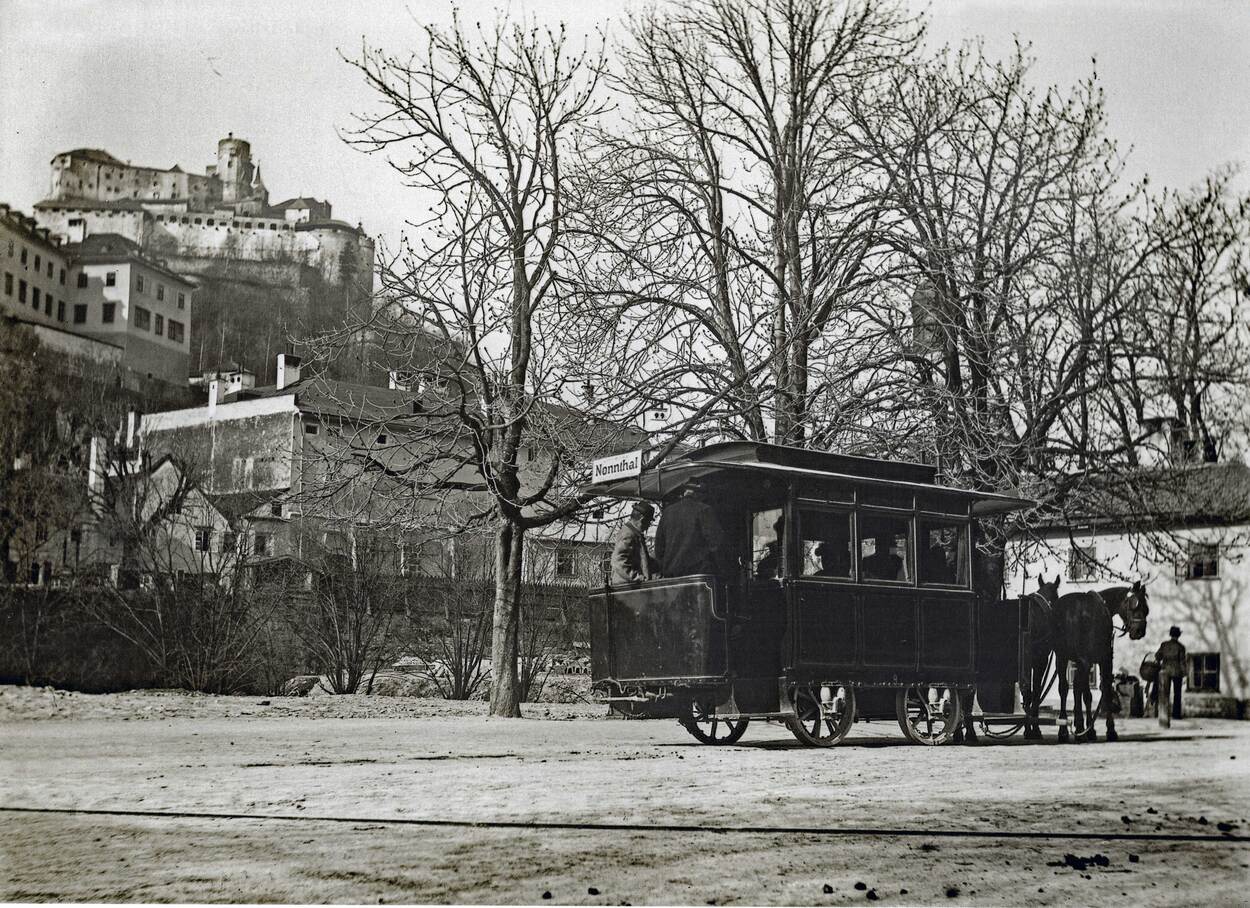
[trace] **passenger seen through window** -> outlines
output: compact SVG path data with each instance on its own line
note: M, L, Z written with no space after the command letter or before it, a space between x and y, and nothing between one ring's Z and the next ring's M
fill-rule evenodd
M850 517L848 513L827 511L801 510L799 514L802 561L801 566L801 576L850 578L852 559Z
M773 579L781 576L784 521L783 510L779 508L755 512L752 516L751 529L752 579Z
M912 578L910 537L911 531L910 518L860 512L860 579L909 582Z
M928 583L966 586L968 582L968 554L967 527L962 522L932 518L922 518L920 522L919 549L920 571L920 582Z

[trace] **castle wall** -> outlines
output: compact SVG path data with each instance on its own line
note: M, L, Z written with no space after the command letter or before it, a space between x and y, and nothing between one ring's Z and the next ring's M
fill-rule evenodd
M133 166L119 162L109 163L91 158L66 153L53 158L50 191L50 198L55 200L80 199L108 202L128 200L171 199L187 200L195 207L206 206L222 198L222 181L175 170Z

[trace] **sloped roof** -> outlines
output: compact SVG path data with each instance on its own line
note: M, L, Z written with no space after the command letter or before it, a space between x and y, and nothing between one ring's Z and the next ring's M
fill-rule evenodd
M1188 465L1167 469L1143 470L1092 480L1070 504L1066 513L1048 520L1049 526L1090 525L1113 525L1131 529L1174 528L1190 525L1250 523L1250 466L1240 461Z
M315 206L327 205L328 203L316 199L311 197L297 197L272 205L271 207L278 210L296 209L307 208Z
M87 148L80 148L66 152L58 153L58 157L63 154L67 154L73 157L83 158L94 161L98 163L121 166L125 166L123 162L119 160L103 149Z
M116 233L97 233L88 235L80 242L68 244L64 247L72 254L79 257L116 255L118 256L141 255L140 245L126 237Z
M268 490L251 490L227 493L206 493L206 496L223 516L232 521L244 516L286 494L287 489L272 489Z

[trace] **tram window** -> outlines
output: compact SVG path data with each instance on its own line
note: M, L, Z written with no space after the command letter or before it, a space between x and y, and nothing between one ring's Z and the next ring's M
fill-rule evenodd
M850 514L841 512L814 510L800 510L799 515L802 561L801 576L847 578L851 576L852 556L850 522Z
M751 576L756 579L772 579L781 576L781 565L782 537L784 526L783 510L778 508L753 512L751 524L751 572Z
M913 575L911 560L911 520L905 517L882 514L859 512L860 561L860 579L909 582Z
M928 583L967 586L969 573L969 556L967 526L963 522L921 517L919 533L919 556L920 566L919 575L921 583Z

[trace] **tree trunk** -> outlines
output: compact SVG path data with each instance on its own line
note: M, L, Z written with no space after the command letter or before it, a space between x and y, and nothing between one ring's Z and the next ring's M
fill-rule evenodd
M520 718L520 687L517 669L519 646L519 602L522 572L523 530L506 520L499 530L496 540L495 600L494 605L491 654L492 674L490 714L496 716Z

